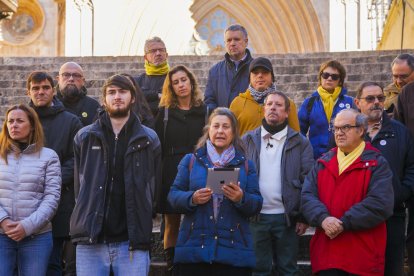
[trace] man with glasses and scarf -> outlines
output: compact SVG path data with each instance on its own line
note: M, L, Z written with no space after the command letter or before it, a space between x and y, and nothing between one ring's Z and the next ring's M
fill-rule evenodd
M320 276L357 275L384 275L384 266L387 230L385 221L392 215L394 200L392 182L393 174L386 160L379 151L368 142L364 141L368 125L366 116L353 109L346 109L339 112L334 120L332 129L337 146L320 157L305 179L302 190L301 205L302 213L310 225L316 227L316 231L310 243L310 253L312 272Z
M62 102L66 109L68 111L78 116L84 126L91 124L97 115L100 105L98 101L88 96L87 95L87 90L85 86L85 81L83 69L80 65L74 62L67 62L60 67L59 74L56 78L58 82L56 89L56 97Z
M391 63L392 77L393 82L384 88L384 93L386 97L384 107L388 114L392 117L398 117L398 96L404 86L414 81L414 56L406 53L397 56Z
M368 119L368 130L365 136L365 141L369 142L380 151L388 162L393 173L394 207L393 215L386 221L387 231L387 240L385 260L385 271L384 276L403 275L405 236L406 201L411 198L414 190L414 143L409 131L404 125L388 116L384 111L385 96L381 86L374 82L366 82L361 84L357 91L355 100L355 104L362 114L366 115Z
M135 79L138 85L141 89L144 94L147 101L154 117L155 118L158 113L159 100L161 96L162 88L167 74L170 68L167 60L168 54L165 44L161 38L155 36L146 40L144 47L145 72L140 75Z

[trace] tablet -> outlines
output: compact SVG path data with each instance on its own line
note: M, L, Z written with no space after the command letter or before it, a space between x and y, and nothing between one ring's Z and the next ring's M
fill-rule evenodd
M218 194L223 194L223 192L221 188L223 184L228 184L232 182L236 184L238 183L239 177L240 168L209 168L208 170L206 187L211 189L213 193Z

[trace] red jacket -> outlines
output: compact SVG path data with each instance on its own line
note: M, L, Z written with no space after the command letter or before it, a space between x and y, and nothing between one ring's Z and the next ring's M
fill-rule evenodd
M316 232L311 241L310 248L312 271L316 273L321 270L332 269L340 269L356 275L384 275L384 264L386 240L386 229L385 220L392 215L393 203L392 173L385 158L368 142L362 155L340 175L338 175L337 147L332 150L318 160L316 165L306 178L302 192L302 212L310 224L317 227ZM333 216L343 221L344 231L332 240L326 236L321 226L322 221L329 216Z

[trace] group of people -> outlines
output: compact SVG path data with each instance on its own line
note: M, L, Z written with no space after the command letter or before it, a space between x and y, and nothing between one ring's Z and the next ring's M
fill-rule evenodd
M317 228L310 244L312 272L318 275L403 275L407 206L409 210L407 237L408 264L414 272L414 140L414 119L410 113L414 83L414 56L407 54L399 55L391 65L394 82L385 89L375 82L365 82L359 87L355 98L348 95L345 84L346 69L339 61L331 60L322 64L318 73L318 88L297 110L294 102L275 87L275 74L270 60L263 57L253 58L249 52L247 31L240 25L230 25L224 33L226 57L210 69L204 99L194 74L182 64L170 69L166 46L158 36L147 40L144 47L145 73L136 77L126 74L116 74L107 79L102 88L102 105L87 95L83 68L75 62L67 62L60 68L56 88L53 78L45 72L32 72L27 79L28 104L18 104L7 110L0 138L0 275L117 275L149 275L152 221L157 213L162 214L162 234L167 265L171 275L270 275L274 269L278 275L298 275L299 237L311 226ZM222 185L219 192L207 186L207 173L212 168L238 168L239 180Z

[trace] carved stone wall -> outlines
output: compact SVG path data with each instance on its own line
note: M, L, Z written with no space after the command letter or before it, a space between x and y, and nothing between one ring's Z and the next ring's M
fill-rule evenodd
M58 56L58 44L57 33L58 19L57 4L52 0L18 0L18 9L11 19L2 20L0 24L0 56Z

